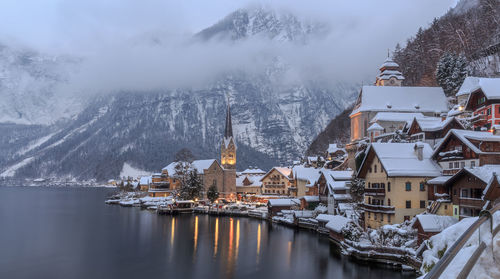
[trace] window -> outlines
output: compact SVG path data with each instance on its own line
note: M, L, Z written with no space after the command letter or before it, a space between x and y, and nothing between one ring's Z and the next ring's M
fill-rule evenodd
M371 204L371 197L368 197L368 203Z
M458 169L459 167L459 162L454 162L454 168Z
M388 189L387 187L389 193L391 190L391 185L389 181L388 184Z
M391 206L391 201L392 200L388 199L388 206Z
M420 182L420 191L425 191L425 183L424 182Z
M456 196L457 194L457 189L454 189L453 194L454 195Z
M391 215L388 215L388 221L390 224L391 220Z
M420 203L420 208L425 208L425 200L421 200Z
M381 222L383 222L383 214L381 214L380 219Z
M475 167L475 161L470 161L470 167L473 168Z
M385 183L381 183L380 186L380 188L385 189Z
M374 173L377 173L377 165L374 165Z
M406 191L411 191L411 182L406 182Z
M458 215L458 209L456 208L454 208L454 215Z
M368 188L371 188L371 183L369 181L368 186Z
M407 200L406 203L406 208L409 209L411 208L411 200Z
M449 168L452 169L453 167L453 163L451 161L449 164Z
M372 169L370 168L368 170L370 174L372 171Z
M464 168L465 167L465 163L463 160L461 163L461 168Z
M487 111L487 115L491 115L491 108L488 108Z
M444 205L444 209L447 210L447 205Z

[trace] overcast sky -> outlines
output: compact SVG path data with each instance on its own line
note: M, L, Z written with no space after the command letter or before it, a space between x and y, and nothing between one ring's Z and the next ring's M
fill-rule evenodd
M436 17L443 15L447 10L455 5L456 0L386 0L314 1L280 0L270 1L200 0L194 1L126 0L1 0L0 5L0 42L28 46L45 52L81 55L90 57L87 67L91 73L97 66L104 72L125 68L129 65L139 65L138 70L121 72L114 82L129 78L131 84L152 84L152 87L162 86L165 74L174 75L176 81L194 73L188 61L197 56L196 67L201 79L205 70L217 68L227 70L228 64L217 65L219 58L234 61L232 67L249 64L249 60L241 59L242 51L256 55L261 52L282 53L295 63L308 69L316 67L324 68L327 75L339 75L341 79L352 78L357 81L375 73L379 64L383 62L388 48L393 49L396 43L405 41L416 32L420 26L425 27ZM269 49L257 42L245 45L231 46L202 46L185 49L178 47L152 49L143 45L138 46L137 41L154 34L176 41L179 37L185 37L213 24L231 12L253 3L259 3L277 9L286 9L301 17L328 22L334 29L328 40L299 49L286 46L273 46ZM149 78L132 79L147 72ZM93 78L89 72L84 79Z

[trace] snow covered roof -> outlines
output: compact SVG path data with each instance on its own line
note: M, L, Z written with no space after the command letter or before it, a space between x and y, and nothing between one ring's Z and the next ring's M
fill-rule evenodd
M353 176L353 171L351 170L342 171L328 170L325 169L324 171L328 173L333 179L337 181L340 180L351 180Z
M445 216L430 214L420 214L416 216L417 219L421 225L424 232L440 232L449 227L457 223L458 219L452 216Z
M440 176L436 177L427 181L428 184L437 185L441 185L446 183L452 176Z
M324 214L319 214L316 218L316 220L324 222L328 222L334 219L333 217L336 215Z
M319 202L319 196L304 196L299 199L303 199L307 202Z
M149 185L149 184L152 180L152 176L144 176L140 178L139 184L142 185Z
M266 172L258 168L249 168L247 169L240 173L245 174L265 174Z
M490 182L493 176L493 173L500 174L500 165L483 165L483 166L471 168L466 167L464 170L472 174L482 180L483 182L488 183Z
M336 191L342 190L346 190L350 188L346 186L351 182L346 181L335 181L329 186L331 186L331 190Z
M377 123L373 123L370 127L368 127L367 131L381 131L385 129Z
M471 93L473 89L477 88L477 87L479 83L479 77L475 77L469 76L471 77L466 77L459 90L456 94L456 96L459 96L469 94Z
M300 205L300 200L298 199L269 199L268 201L268 205L272 207L273 206L289 206Z
M191 163L192 167L196 169L199 175L200 174L204 174L204 170L209 168L214 162L218 161L214 159L208 159L206 160L196 160ZM179 162L173 162L168 165L161 170L165 170L167 171L169 176L173 176L177 173L175 168L176 166ZM184 164L189 164L186 162L181 162Z
M444 93L441 87L411 87L389 86L363 86L360 95L357 105L351 114L351 116L359 112L368 111L407 112L427 112L438 113L447 112L447 101Z
M446 135L443 139L434 150L433 156L437 155L441 152L441 148L451 136L455 136L457 138L473 151L477 154L488 154L486 153L495 154L499 152L483 152L469 140L485 141L494 142L500 142L500 136L494 135L490 132L478 131L464 130L454 129L450 129Z
M418 124L422 131L427 132L438 131L443 129L455 119L454 117L449 117L444 120L438 117L425 117L421 118L417 118L413 120ZM461 123L458 120L457 123L458 123L463 127Z
M367 154L372 150L379 159L384 169L389 177L401 176L418 177L435 177L441 174L439 166L431 159L432 153L432 149L428 143L372 143L369 148ZM415 148L417 144L423 147L422 151L423 155L422 160L419 160ZM368 154L364 160L360 168L360 172L362 171L368 157Z
M476 86L472 86L470 89L470 93L472 93L480 89L485 95L487 99L500 99L500 78L478 78L478 82L477 82Z
M335 200L339 201L341 200L345 201L346 200L351 200L352 198L353 197L349 194L333 194L334 201Z
M241 187L253 187L262 186L262 184L261 180L263 176L264 175L241 175L236 178L236 186ZM245 179L249 179L247 180L252 184L246 185L244 185L243 182Z
M213 159L208 159L206 160L196 160L192 162L192 166L196 169L199 174L204 174L204 170L209 168L213 163L217 162L217 160Z
M378 112L370 121L370 123L374 123L380 121L402 122L409 122L413 121L414 118L422 118L425 116L421 113L416 113L394 112Z
M329 153L334 153L340 150L341 151L346 152L344 148L339 148L337 144L329 144L327 151Z
M275 170L279 172L282 175L289 179L291 178L289 176L292 171L292 169L285 167L274 167L264 175L261 179L261 180L268 176L271 172L272 174L273 170Z
M320 170L313 168L301 166L294 166L293 169L294 176L296 179L301 180L307 181L307 185L314 185L321 175Z
M341 233L343 228L345 228L350 221L351 223L351 220L345 217L337 215L333 215L331 218L331 219L325 226L325 227L338 233Z
M395 62L389 57L387 57L383 64L379 67L380 69L387 68L395 68L400 67L398 66L400 65Z

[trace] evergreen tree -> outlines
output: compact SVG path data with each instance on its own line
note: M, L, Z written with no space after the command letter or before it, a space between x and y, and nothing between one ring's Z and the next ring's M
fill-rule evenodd
M181 198L187 200L191 200L202 197L203 186L202 182L200 178L196 169L191 169L188 173L188 177L186 182L181 188L179 193Z
M462 84L468 73L467 68L467 60L462 55L458 56L448 52L446 52L441 58L437 64L436 77L437 83L442 87L444 91L447 96L453 96L458 90Z
M207 197L212 203L216 201L219 197L219 193L215 184L211 186L210 186L207 192Z

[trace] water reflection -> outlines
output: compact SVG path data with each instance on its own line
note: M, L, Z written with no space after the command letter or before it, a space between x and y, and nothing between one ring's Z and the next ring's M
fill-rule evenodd
M217 254L218 247L218 243L219 227L219 219L217 216L215 224L214 242L214 250L213 257L216 258Z
M0 278L61 278L61 274L70 274L73 279L104 278L178 278L187 279L224 278L261 279L288 278L390 278L415 277L374 265L360 264L342 256L329 245L328 239L309 232L300 231L249 218L236 218L188 215L162 216L137 208L125 208L104 204L103 200L107 193L104 189L59 189L28 187L24 188L0 188ZM36 234L32 233L35 227Z
M259 263L260 256L261 242L261 225L259 222L257 232L257 253L256 251L257 257L257 263Z

